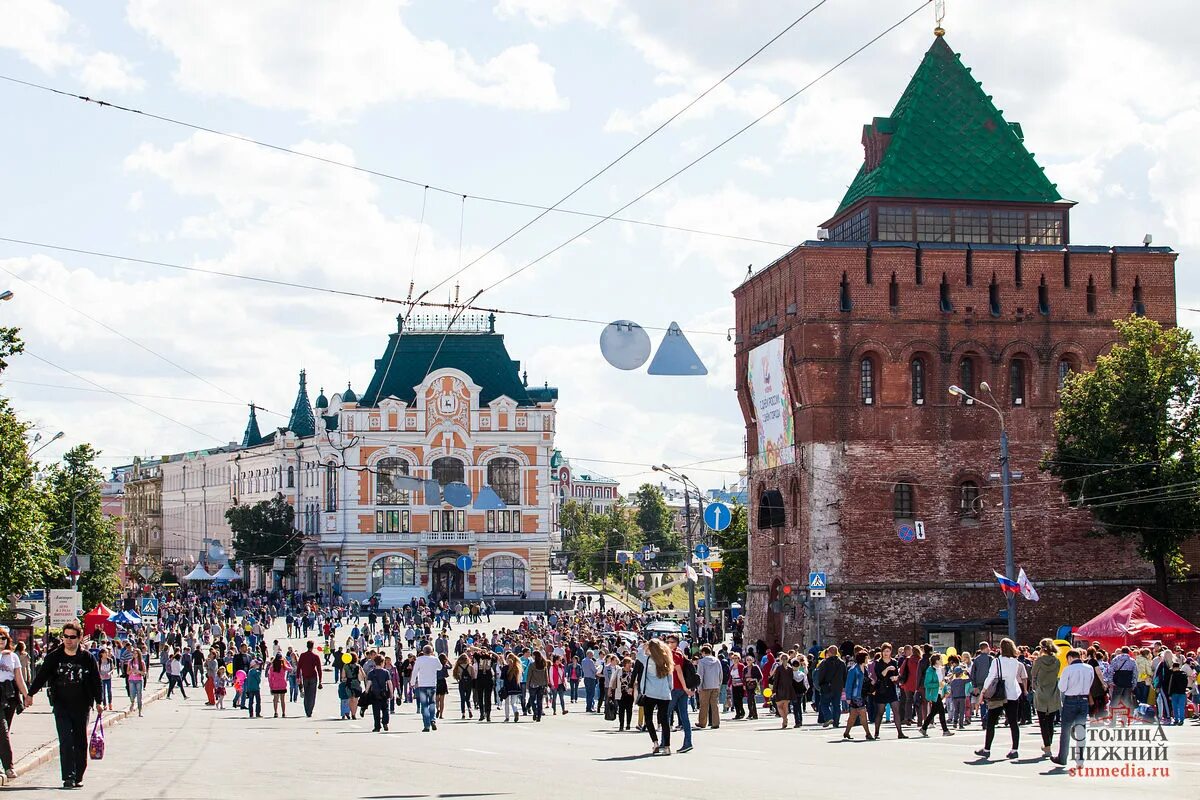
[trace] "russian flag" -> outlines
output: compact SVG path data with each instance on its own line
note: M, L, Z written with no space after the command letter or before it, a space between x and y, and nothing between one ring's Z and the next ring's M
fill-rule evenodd
M1019 594L1021 590L1018 582L1010 579L993 570L993 573L1002 591L1008 593Z

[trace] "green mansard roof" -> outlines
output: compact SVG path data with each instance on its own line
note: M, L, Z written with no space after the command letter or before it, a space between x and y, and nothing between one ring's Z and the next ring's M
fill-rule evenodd
M520 406L529 406L557 399L557 389L550 387L531 389L525 386L519 373L519 362L511 359L505 346L503 335L494 333L433 333L405 331L391 334L386 352L375 362L376 370L368 387L359 399L359 407L376 407L380 400L391 395L408 404L415 402L414 387L422 383L428 373L445 368L461 370L481 387L480 402L484 405L501 396L508 396Z
M1062 201L1062 197L1024 146L1020 124L1007 122L969 70L939 34L930 47L891 114L864 126L864 145L868 156L839 206L838 213L867 197L1046 203Z

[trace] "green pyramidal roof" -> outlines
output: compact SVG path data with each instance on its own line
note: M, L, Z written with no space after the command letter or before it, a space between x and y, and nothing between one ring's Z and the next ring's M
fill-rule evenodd
M865 197L878 197L1052 203L1063 199L1024 145L1019 124L1009 124L941 35L937 37L929 49L889 118L877 118L864 128L864 146L869 154L838 208L839 213Z

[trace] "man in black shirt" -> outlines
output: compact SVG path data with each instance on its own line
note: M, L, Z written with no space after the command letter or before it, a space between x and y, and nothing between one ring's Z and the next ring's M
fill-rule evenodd
M101 684L97 664L89 652L80 648L82 629L77 622L71 621L63 625L62 646L47 655L29 689L29 694L33 697L44 685L49 684L52 692L51 699L59 741L61 774L64 788L81 787L88 757L88 721L90 708L94 704L102 711Z

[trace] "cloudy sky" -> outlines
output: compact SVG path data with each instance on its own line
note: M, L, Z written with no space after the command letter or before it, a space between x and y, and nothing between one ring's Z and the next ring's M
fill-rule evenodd
M0 322L22 326L30 354L11 366L3 389L44 435L64 430L63 446L93 441L110 467L134 457L197 449L241 438L248 401L286 414L303 366L313 390L364 389L399 309L392 305L56 250L52 245L401 298L413 282L421 293L487 251L539 212L421 189L424 183L479 196L548 206L607 164L817 2L562 0L324 1L152 0L100 3L0 0L0 73L416 181L415 186L1 81L0 236L43 245L0 243L0 286L18 294L0 308ZM621 214L632 219L762 240L754 242L618 222L606 223L479 298L485 304L523 311L684 327L711 371L707 378L664 378L613 370L599 356L598 325L504 317L497 324L534 383L561 387L559 445L580 466L621 478L627 490L648 477L648 463L683 464L703 486L736 480L744 430L733 389L731 291L745 276L809 237L832 212L861 161L860 125L889 111L933 38L933 4L734 141ZM1067 197L1081 203L1071 217L1074 243L1139 244L1145 233L1179 250L1179 302L1200 307L1189 255L1200 247L1200 54L1192 40L1200 14L1193 2L1070 2L949 0L947 35ZM829 0L699 104L565 204L565 208L608 215L772 107L919 5L919 0ZM595 220L551 213L458 277L464 298L564 243ZM1200 314L1181 311L1181 323L1200 326ZM287 421L264 412L264 429ZM453 280L430 297L447 300Z

